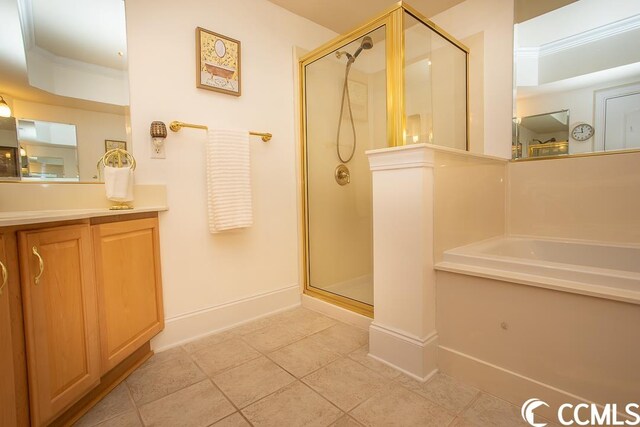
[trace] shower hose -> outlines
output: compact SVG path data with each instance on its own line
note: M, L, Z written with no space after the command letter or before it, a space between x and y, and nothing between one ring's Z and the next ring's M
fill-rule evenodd
M348 77L352 63L352 61L348 61L346 66L341 105L338 123L336 143L337 156L342 163L348 163L354 156L356 148L356 131L353 116L348 85ZM342 119L344 109L345 97L347 101L349 117L353 134L353 146L350 154L347 159L343 159L340 149L340 138Z

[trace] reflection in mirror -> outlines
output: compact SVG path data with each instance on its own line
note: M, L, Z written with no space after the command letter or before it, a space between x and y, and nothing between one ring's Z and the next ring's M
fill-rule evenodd
M20 150L20 157L21 175L23 179L52 179L70 181L79 181L79 175L77 155L76 125L21 119L18 123L18 138Z
M9 104L13 113L12 122L18 125L17 134L11 143L0 142L0 155L7 153L11 155L14 162L0 165L0 179L50 180L96 182L98 178L96 162L105 153L105 140L128 141L128 83L124 2L96 0L5 0L2 6L3 24L0 28L0 93Z
M569 147L568 143L569 133L569 112L566 110L549 113L524 117L515 120L516 128L516 142L512 149L517 150L512 153L514 158L539 157L553 156L569 154Z
M514 55L516 95L515 104L514 134L519 133L513 143L513 158L521 158L565 154L574 154L632 149L640 149L640 2L636 0L579 0L533 18L524 1L516 2L515 49ZM540 147L530 150L532 139L544 141L550 138L526 138L529 128L523 128L525 120L533 116L538 120L551 120L552 115L564 110L571 110L571 116L568 120L567 137L556 138L556 143L566 141L564 145Z

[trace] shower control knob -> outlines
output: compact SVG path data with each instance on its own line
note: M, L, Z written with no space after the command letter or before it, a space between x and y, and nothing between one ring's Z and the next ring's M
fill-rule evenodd
M334 176L336 181L339 185L343 186L349 183L350 183L350 172L347 166L343 164L341 164L336 167Z

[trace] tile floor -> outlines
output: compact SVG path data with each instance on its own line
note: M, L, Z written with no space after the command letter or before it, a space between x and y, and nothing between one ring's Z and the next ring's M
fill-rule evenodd
M443 374L438 374L428 382L420 383L367 356L368 334L364 331L303 308L298 308L260 320L154 355L77 422L76 426L124 427L145 426L362 426L525 426L517 407L480 391Z

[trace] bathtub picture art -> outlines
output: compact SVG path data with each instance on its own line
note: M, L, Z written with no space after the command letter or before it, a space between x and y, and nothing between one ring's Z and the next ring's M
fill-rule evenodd
M241 42L199 27L196 30L197 87L210 90L226 93L237 96L241 95L240 64L240 43Z

